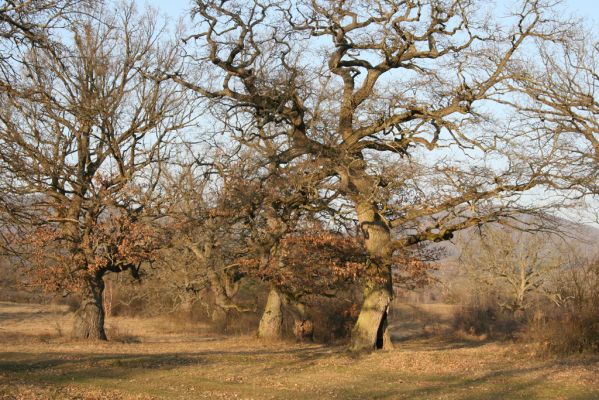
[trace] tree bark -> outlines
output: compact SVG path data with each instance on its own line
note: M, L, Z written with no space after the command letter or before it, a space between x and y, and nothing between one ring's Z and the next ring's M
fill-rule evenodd
M298 301L292 301L292 304L295 311L293 314L294 320L294 326L293 331L294 335L298 341L302 342L306 340L310 341L314 341L314 325L312 320L308 318L305 305Z
M377 285L375 288L365 290L365 298L356 323L352 331L350 350L354 351L384 349L392 349L392 344L387 320L389 305L392 298L392 294L388 288L383 286Z
M228 313L226 309L219 306L220 305L215 305L214 309L211 316L212 321L214 328L221 332L225 332L226 334L227 328L227 315Z
M264 312L261 318L258 331L258 337L264 339L273 339L277 340L282 338L282 326L283 318L282 309L283 301L281 293L273 286L270 290Z
M189 247L203 267L205 271L214 299L214 308L211 317L214 327L220 331L226 331L227 323L228 310L232 308L241 311L232 300L239 290L239 284L231 281L227 275L222 269L222 265L216 264L212 258L212 242L206 242L202 247L193 243ZM223 271L219 274L218 270Z
M364 301L357 321L352 331L350 350L355 351L382 349L391 349L392 345L387 319L389 307L393 296L389 245L391 240L390 229L384 217L380 215L373 204L363 203L356 206L359 222L365 238L365 244L369 257L371 265L370 271L371 275L366 279L364 290Z
M75 312L72 336L74 339L97 340L107 340L104 328L104 320L105 318L102 298L104 287L104 282L101 273L86 279L82 292L82 298L80 308Z

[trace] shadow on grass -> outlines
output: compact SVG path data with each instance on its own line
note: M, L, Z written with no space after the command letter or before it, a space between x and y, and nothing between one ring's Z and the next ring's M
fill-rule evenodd
M142 376L148 384L140 387L134 386L134 392L158 389L162 378L175 379L182 375L188 374L183 382L195 382L206 387L218 387L221 392L227 394L244 393L244 390L257 390L254 384L228 381L224 378L251 366L257 366L261 377L282 377L282 383L296 376L296 368L305 369L319 360L346 353L343 347L336 348L311 346L303 348L228 350L209 350L194 352L175 352L156 354L141 353L123 354L50 353L0 352L0 372L7 382L23 382L41 388L84 383L106 388L113 388L112 381L132 380ZM305 388L283 387L264 387L263 396L269 398L320 398L325 388L329 398L333 395L345 399L425 399L440 398L473 400L559 398L578 400L596 399L599 393L587 387L576 390L554 384L548 389L546 384L551 383L551 367L563 364L558 360L539 363L532 367L514 367L489 372L477 376L405 372L401 370L379 369L376 363L365 358L354 360L357 368L341 367L323 380L315 382L306 382ZM206 370L214 372L223 371L216 380L208 381L203 376ZM569 360L568 366L588 365L588 360ZM195 367L180 372L174 370L186 367ZM343 379L336 383L335 375ZM98 380L109 381L98 384Z
M123 379L142 370L169 370L189 366L205 367L210 365L214 366L224 361L228 362L237 360L240 364L246 363L265 362L272 364L284 363L288 365L299 364L305 365L322 358L331 356L335 352L342 352L342 349L334 349L323 347L310 347L294 349L261 349L242 351L237 350L227 351L205 351L193 352L149 354L145 353L109 354L69 353L64 354L47 352L43 353L0 352L0 371L5 375L35 375L37 379L54 382L93 378L116 378Z
M0 321L7 323L17 323L29 321L33 318L40 317L61 317L69 312L47 312L43 311L31 312L26 311L24 312L0 312Z
M247 376L243 371L247 368L256 370L265 378L279 374L287 376L294 375L295 371L307 367L316 359L330 356L331 352L327 349L313 348L280 350L272 349L209 351L151 354L138 353L132 354L88 354L79 352L70 354L44 353L0 353L0 398L4 398L2 384L14 387L8 395L20 396L22 391L40 394L41 398L73 398L59 391L75 387L86 393L87 388L118 393L129 399L129 395L151 396L147 398L196 398L185 391L194 386L197 394L213 392L223 396L217 398L232 398L241 395L249 395L253 398L261 398L261 393L268 393L273 390L277 393L289 393L295 389L264 387L264 391L258 386L246 384L243 380L237 381L237 376ZM47 390L58 391L56 396L46 397ZM97 398L114 398L111 392L110 396ZM277 398L295 398L285 396Z
M441 351L462 349L471 348L476 348L498 341L489 339L481 340L469 340L453 336L454 335L431 335L423 334L418 336L402 337L398 338L392 335L393 342L395 346L401 349L415 349L422 350L424 346L427 351Z
M551 387L551 372L544 372L548 366L544 365L532 368L517 368L506 370L489 372L481 376L470 378L466 376L446 375L405 375L398 381L396 375L383 375L375 373L365 379L353 383L354 388L350 390L341 388L335 391L338 398L348 399L363 399L367 398L386 399L408 399L412 400L425 399L495 400L514 399L552 399L595 400L599 398L599 389L587 387L571 387L555 384Z

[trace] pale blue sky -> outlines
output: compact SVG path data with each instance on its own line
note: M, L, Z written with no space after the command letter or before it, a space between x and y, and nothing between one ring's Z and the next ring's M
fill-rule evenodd
M599 23L599 0L563 0L563 8L569 12L571 12L576 15L581 16L594 20L595 24ZM157 7L167 14L176 18L186 11L190 9L191 0L150 0L146 3ZM498 0L498 4L502 2L502 0Z

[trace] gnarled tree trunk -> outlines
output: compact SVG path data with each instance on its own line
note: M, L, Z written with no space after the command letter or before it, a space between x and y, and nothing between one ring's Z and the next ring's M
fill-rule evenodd
M371 262L371 274L368 278L364 290L364 301L357 321L352 331L350 347L352 351L383 349L390 349L392 346L387 319L389 307L393 296L392 285L392 278L390 262L391 251L389 246L391 241L390 229L384 217L380 215L373 204L363 203L356 206L359 222L365 238L365 245Z
M298 301L293 300L291 303L295 311L293 312L294 324L293 331L294 335L298 341L302 342L306 340L310 341L314 341L314 326L313 321L309 318L307 314L305 305Z
M212 312L211 317L212 323L215 329L220 332L226 332L228 323L228 310L216 304Z
M214 298L215 306L211 318L216 329L223 332L227 332L228 316L228 311L231 309L242 310L235 304L232 299L237 293L239 286L230 282L230 278L223 272L220 276L213 264L207 266L206 271L207 275Z
M102 300L104 285L102 274L97 274L86 279L81 294L82 297L79 309L75 312L73 329L72 333L72 337L76 339L99 340L107 340L104 328L104 320L105 318Z
M207 279L210 285L210 289L214 297L214 308L211 314L212 321L215 328L220 331L226 332L227 328L229 310L232 309L242 312L247 310L235 304L232 299L237 293L240 286L238 281L236 281L225 272L223 266L213 260L213 245L212 241L208 240L202 246L192 243L188 244L189 249L193 252L206 274Z
M283 299L282 295L274 286L270 290L264 312L261 318L258 331L258 337L264 339L280 339L282 336L282 329L283 315L282 311Z
M374 286L365 288L365 298L357 321L352 331L350 349L353 351L383 349L391 349L392 345L387 320L389 305L392 299L392 293L388 285L381 285L377 283L370 283Z

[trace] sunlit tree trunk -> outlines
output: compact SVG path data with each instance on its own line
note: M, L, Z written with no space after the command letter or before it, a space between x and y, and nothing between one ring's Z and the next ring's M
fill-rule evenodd
M283 316L282 312L283 300L282 294L273 286L270 290L264 312L260 321L258 332L258 337L264 339L280 339L282 336L282 328Z
M104 282L101 274L97 274L85 280L81 295L81 303L79 309L75 312L73 329L72 333L72 337L76 339L107 340L104 328L104 320L105 318L102 298L104 287Z
M393 295L389 245L391 239L389 226L373 205L362 203L357 206L358 219L365 238L365 243L371 263L370 275L366 280L364 291L364 301L357 321L352 331L350 349L354 351L393 348L388 327L387 315Z

